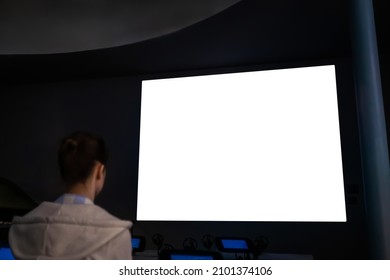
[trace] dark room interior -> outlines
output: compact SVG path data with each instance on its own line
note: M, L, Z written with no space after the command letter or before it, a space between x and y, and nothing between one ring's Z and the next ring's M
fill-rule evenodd
M264 258L362 259L390 259L390 237L379 237L377 231L390 234L389 206L378 212L371 184L376 184L366 167L374 156L370 147L377 137L364 130L364 100L359 99L359 74L364 72L358 62L363 53L360 40L365 40L356 26L361 11L355 11L356 1L340 0L285 0L263 1L258 0L224 1L193 1L185 7L178 0L156 1L136 5L134 1L99 1L94 4L87 1L59 1L57 6L41 0L39 10L28 5L16 7L11 1L0 1L0 39L0 63L1 67L0 88L0 170L1 186L12 185L15 191L0 190L0 244L7 244L8 229L13 215L22 215L42 201L53 201L64 192L57 164L57 148L62 137L74 131L85 130L102 135L108 144L110 155L106 184L96 203L117 217L135 222L131 234L145 238L146 251L155 252L159 242L167 248L184 249L189 240L197 243L197 250L207 250L204 236L247 238L255 242L265 241ZM150 79L315 66L335 64L347 222L305 222L136 221L142 80ZM389 139L390 123L389 73L388 10L385 0L373 0L380 78L386 134L381 136ZM378 195L390 206L390 191L378 188ZM380 168L386 175L389 171L387 165ZM43 29L50 21L54 25ZM26 197L22 202L14 197ZM63 32L63 36L55 37L58 32ZM124 24L135 25L126 29Z

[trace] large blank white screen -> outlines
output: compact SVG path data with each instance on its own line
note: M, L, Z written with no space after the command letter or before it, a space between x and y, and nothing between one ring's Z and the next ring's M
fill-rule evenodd
M137 220L194 221L346 221L336 84L334 65L313 67L166 79L142 81L142 89Z

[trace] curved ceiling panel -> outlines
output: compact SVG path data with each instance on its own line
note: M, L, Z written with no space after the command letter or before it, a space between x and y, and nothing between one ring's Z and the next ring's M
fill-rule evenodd
M98 49L126 45L160 36L174 32L212 16L240 1L235 0L125 0L36 0L0 0L0 54L37 54L64 53Z

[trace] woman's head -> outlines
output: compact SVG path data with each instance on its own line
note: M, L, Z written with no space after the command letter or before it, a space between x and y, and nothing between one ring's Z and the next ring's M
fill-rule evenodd
M66 185L69 186L79 183L84 183L92 176L95 169L100 168L103 173L109 156L103 139L99 136L84 132L75 132L62 140L59 150L58 155L59 166L61 175ZM104 177L103 182L104 184Z

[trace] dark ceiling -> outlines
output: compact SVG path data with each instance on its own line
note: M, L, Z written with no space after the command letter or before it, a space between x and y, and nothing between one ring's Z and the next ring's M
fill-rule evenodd
M125 46L90 51L62 54L34 55L0 55L2 74L1 82L6 84L39 81L49 81L69 79L94 78L182 71L200 69L282 63L307 60L329 59L350 56L348 0L323 0L319 1L303 0L274 0L270 1L244 0L215 16L177 32L161 37ZM377 0L374 5L377 18L377 27L380 51L388 51L387 34L388 19L384 0Z
M58 0L54 1L50 0L0 0L0 36L2 40L0 46L0 54L49 54L85 51L128 45L154 38L180 30L210 17L241 1L239 0L149 0Z

